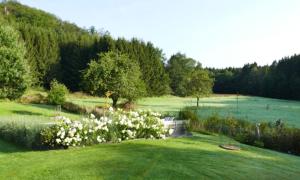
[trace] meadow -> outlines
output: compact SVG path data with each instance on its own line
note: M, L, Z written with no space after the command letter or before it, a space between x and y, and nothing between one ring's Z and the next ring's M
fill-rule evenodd
M280 119L289 126L296 127L300 127L300 102L296 101L267 98L251 96L222 95L213 95L213 96L200 99L199 107L197 110L197 114L201 117L205 118L214 115L218 115L222 117L228 117L228 116L255 122L274 122ZM176 115L182 109L187 106L196 106L196 99L191 97L184 98L172 96L165 96L161 97L151 97L139 99L136 105L136 108L145 110L150 109L154 111L158 111L164 114ZM87 106L91 107L96 106L102 106L107 100L103 98L89 97L80 98L78 97L70 96L69 101L83 106Z
M53 122L53 118L58 114L63 115L69 117L73 119L80 119L80 115L75 114L67 112L63 110L61 111L57 111L55 106L43 104L24 104L12 101L8 101L0 100L0 123L3 123L11 121L24 124L45 123Z

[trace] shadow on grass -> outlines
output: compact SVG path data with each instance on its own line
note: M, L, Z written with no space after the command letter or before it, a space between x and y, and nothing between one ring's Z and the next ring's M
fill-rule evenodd
M38 108L43 109L50 111L52 111L54 114L56 111L56 106L52 105L44 104L29 104L30 106ZM67 111L63 109L60 111L64 113L74 114L78 114L80 113L75 113Z
M22 115L38 115L36 116L43 115L41 113L31 112L31 111L17 110L12 110L12 113Z
M289 171L283 170L287 164L282 163L284 158L291 159L296 157L289 157L283 154L269 151L248 149L237 152L223 150L218 147L218 143L212 139L207 140L209 143L207 148L202 144L198 144L197 141L202 141L207 138L196 137L189 139L176 139L169 142L158 142L152 141L148 142L132 141L113 146L101 145L97 146L97 151L105 151L110 152L110 158L105 158L100 161L95 159L88 162L82 170L85 171L85 168L92 168L101 167L105 174L98 174L99 176L113 179L138 177L144 179L197 179L201 178L224 179L246 179L250 177L254 179L258 178L285 177L296 178L298 174L297 165L300 165L300 159L296 162L290 164ZM281 159L276 157L282 155Z
M3 153L12 153L21 152L25 152L29 151L28 149L21 147L11 143L5 141L1 139L0 140L0 154Z
M33 165L25 168L19 167L17 176L22 178L22 173L30 177L34 177L34 173L46 178L61 179L68 177L76 176L76 179L130 179L134 178L141 179L273 179L271 178L280 179L284 178L297 179L299 174L298 167L300 164L300 159L296 157L270 151L254 148L249 148L241 151L235 152L223 150L218 147L219 142L215 136L209 136L202 135L189 138L181 138L162 140L135 140L124 142L120 144L104 144L83 148L73 148L69 150L38 152L36 157L30 157ZM19 164L27 162L28 155L19 159ZM4 144L0 141L0 152L5 152ZM7 161L3 165L13 168L13 164ZM34 164L44 164L40 167Z
M44 109L51 110L55 111L53 110L55 110L55 106L54 105L42 104L27 104L33 107Z
M81 100L80 99L79 103L84 103L82 104L86 103L97 104L101 104L105 103L105 101L91 100L83 100L85 99ZM109 103L111 103L110 100Z

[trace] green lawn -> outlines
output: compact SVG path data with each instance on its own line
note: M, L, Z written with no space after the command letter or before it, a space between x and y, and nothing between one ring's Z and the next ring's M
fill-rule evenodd
M152 97L139 99L137 103L137 108L142 109L150 109L155 111L166 112L177 112L182 108L186 106L190 106L194 105L194 98L184 98L172 96L163 96L161 97ZM89 107L100 106L104 105L107 100L108 103L112 103L111 99L106 100L105 98L91 97L93 96L78 97L71 95L68 97L68 101L72 102L76 104ZM122 102L123 100L119 101Z
M199 116L203 117L207 117L212 115L217 114L224 117L227 116L231 116L247 120L258 122L264 121L268 122L270 121L274 122L279 119L281 119L289 125L292 126L300 127L300 101L295 101L283 100L267 98L246 96L239 96L237 101L237 97L233 95L214 95L216 96L205 98L201 98L198 113ZM169 96L171 97L147 98L141 99L138 103L138 107L144 109L152 109L158 111L166 111L175 112L179 110L185 106L195 106L197 101L193 98L183 98L175 97Z
M72 148L68 150L36 151L32 151L20 148L0 140L0 179L8 179L12 178L21 179L133 179L226 179L297 179L300 175L300 157L285 154L240 144L226 137L195 134L195 137L160 140L140 140L126 141L119 144L104 144L81 148ZM236 109L236 96L218 96L201 99L201 107L198 114L204 117L216 112L225 116L230 115L241 116L246 114L249 120L259 120L264 118L268 120L279 117L285 120L287 119L289 124L299 124L296 118L300 117L299 111L300 103L295 101L287 101L263 98L243 96L239 97L239 110ZM0 121L4 122L8 119L28 121L35 123L51 121L51 117L56 115L55 107L50 105L22 104L16 102L0 101ZM167 96L156 98L145 98L138 101L137 108L142 109L149 109L162 112L178 112L182 107L195 105L195 98L183 98ZM81 97L70 95L68 99L78 104L89 106L103 105L106 99L91 97ZM242 151L226 151L217 146L223 143L233 143L241 147ZM60 114L76 119L81 116L65 112ZM265 107L269 104L268 109Z
M263 122L261 121L270 122L270 121L274 122L279 119L283 120L286 123L290 126L300 127L300 101L295 101L283 100L267 98L246 96L239 96L237 102L237 97L234 95L214 95L214 96L200 99L200 106L198 111L198 115L202 117L207 117L212 115L217 114L224 117L227 116L231 116L239 118L256 122ZM166 96L162 97L157 97L143 98L137 101L137 109L149 109L160 112L164 113L177 114L178 111L186 106L196 106L196 99L189 97L185 98L170 96ZM105 102L105 98L98 98L90 97L82 99L78 98L70 98L70 101L81 105L90 106L101 105Z
M40 104L23 104L11 101L0 101L0 121L8 121L12 120L17 121L22 121L43 122L47 122L51 121L51 118L59 114L58 113L55 109L55 106ZM69 113L63 111L59 113L61 115L67 116L74 119L79 119L80 117L81 116L75 114Z
M196 134L194 137L162 140L136 140L124 142L120 144L104 144L81 148L74 148L67 150L37 151L26 151L0 141L0 175L1 179L8 179L12 178L23 179L129 179L204 179L208 178L213 179L298 179L300 174L300 157L280 153L244 145L240 145L242 149L241 151L230 151L224 150L218 147L219 144L229 141L238 145L234 140L224 140L225 137L212 136Z
M283 120L288 126L300 127L300 101L294 101L274 99L258 97L240 96L237 101L237 96L235 96L216 97L208 98L201 99L201 106L198 111L198 115L204 117L211 116L211 114L217 114L221 116L231 116L246 120L257 122L274 122L279 119Z

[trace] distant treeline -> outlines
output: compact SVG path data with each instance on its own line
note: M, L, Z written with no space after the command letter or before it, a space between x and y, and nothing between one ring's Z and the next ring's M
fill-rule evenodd
M300 55L295 55L290 57L286 57L279 61L275 61L269 66L259 66L255 63L251 64L247 64L242 68L211 69L209 69L212 73L215 79L213 90L216 93L226 93L235 94L235 93L259 96L276 98L287 99L300 100Z
M270 97L292 99L300 99L300 56L293 56L274 63L270 66L259 66L255 63L246 65L242 68L210 69L204 70L199 62L180 53L175 54L167 61L162 50L156 47L150 42L145 42L135 38L128 40L121 38L114 39L106 32L99 32L93 27L86 29L80 28L74 24L61 20L54 15L45 12L34 8L29 7L13 1L9 1L4 3L0 3L0 24L11 26L19 32L21 39L25 44L26 50L25 56L29 66L32 86L42 86L48 88L51 81L55 79L63 83L72 91L84 91L82 72L87 68L92 59L99 59L100 54L112 51L127 54L131 60L136 62L139 66L146 89L146 96L158 96L166 94L172 94L180 96L186 96L193 95L197 92L197 97L209 94L211 90L212 82L213 77L215 80L213 90L216 93L236 93ZM192 88L196 81L201 82L201 86Z

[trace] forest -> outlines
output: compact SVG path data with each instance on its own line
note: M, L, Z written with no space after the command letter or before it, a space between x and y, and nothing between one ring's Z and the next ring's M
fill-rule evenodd
M275 61L270 65L260 66L255 63L245 65L241 68L229 68L219 69L202 67L201 63L189 57L182 53L176 53L168 59L164 55L163 50L148 42L135 38L128 40L124 38L114 38L107 32L97 31L94 26L86 29L79 27L72 23L61 20L54 15L34 8L28 7L17 2L10 1L10 2L0 4L0 10L6 6L6 11L1 11L0 20L1 24L13 27L19 34L25 46L25 58L28 63L30 75L30 86L41 86L49 89L50 82L55 79L66 85L69 90L91 92L90 90L85 87L84 74L91 61L96 60L101 61L100 55L112 51L121 54L126 54L130 60L137 64L141 75L141 79L145 86L143 96L159 96L167 94L172 94L178 96L190 96L194 94L189 85L195 80L195 77L202 77L198 80L204 83L203 87L208 87L199 95L204 96L210 93L222 93L252 95L258 96L300 100L300 55L294 55L290 57L285 57L281 60Z
M278 61L274 61L270 66L258 66L257 63L247 64L240 68L233 68L217 69L209 68L210 72L214 75L215 80L213 90L216 93L244 94L248 95L268 97L275 98L283 99L300 100L300 55L294 55L290 57L285 57Z

